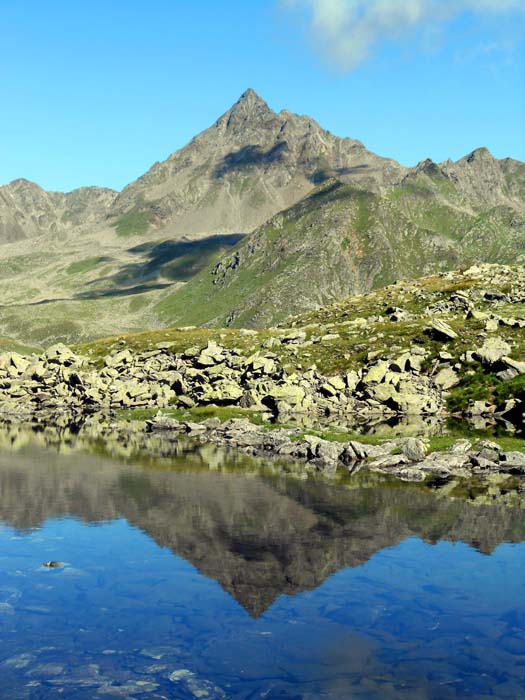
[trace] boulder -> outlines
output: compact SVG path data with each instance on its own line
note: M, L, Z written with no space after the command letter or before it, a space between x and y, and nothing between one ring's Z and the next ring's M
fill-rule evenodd
M460 383L460 378L458 374L451 368L443 368L435 375L434 380L435 384L445 391L455 386Z
M490 365L494 364L504 357L509 355L511 348L508 343L498 336L494 336L486 339L481 347L476 349L474 352L474 357L482 363Z
M424 440L417 438L408 438L402 447L402 454L404 454L410 462L417 462L422 461L426 457L428 450L427 444Z
M228 381L224 381L211 385L205 386L204 390L199 399L204 403L231 404L235 403L243 396L244 391L237 383Z
M357 372L351 369L344 377L346 385L350 392L354 392L359 382L359 376Z
M262 403L273 411L278 414L282 414L298 412L306 412L308 408L307 402L305 402L306 394L304 389L300 386L293 384L274 385L262 400Z
M306 339L306 332L303 330L294 330L287 333L287 334L281 337L281 344L302 344Z
M379 361L368 370L361 381L365 385L382 382L389 367L389 363L386 361Z
M224 349L212 340L210 340L205 348L201 351L196 360L197 366L203 368L222 363L224 359Z
M429 331L436 339L441 340L448 341L453 340L458 338L458 334L446 323L439 319L434 319L431 324Z
M509 471L521 473L525 473L525 453L514 451L505 452L500 455L500 468L504 471Z

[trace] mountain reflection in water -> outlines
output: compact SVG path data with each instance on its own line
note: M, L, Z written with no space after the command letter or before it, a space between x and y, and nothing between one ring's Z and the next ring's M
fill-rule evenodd
M420 485L395 482L369 474L358 474L342 485L265 470L245 474L228 470L228 459L212 448L208 466L201 457L199 470L183 457L173 461L173 468L146 468L76 451L61 453L27 447L17 453L0 452L0 543L0 620L5 621L0 638L0 672L6 684L1 698L105 697L248 698L386 698L525 697L516 693L525 677L525 574L523 546L498 545L525 541L525 522L522 511L501 506L479 506L438 496ZM65 566L45 573L40 565L47 560L65 561Z

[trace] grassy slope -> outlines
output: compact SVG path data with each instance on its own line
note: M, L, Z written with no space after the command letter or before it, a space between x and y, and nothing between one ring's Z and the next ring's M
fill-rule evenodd
M111 231L107 247L102 249L102 254L92 255L97 248L88 242L78 241L73 245L57 245L56 249L48 251L39 250L37 241L34 252L2 251L5 256L0 262L0 291L2 298L0 309L0 334L13 338L15 342L44 347L55 342L73 343L119 332L139 331L149 327L160 327L162 323L154 309L163 286L177 286L206 266L212 264L238 240L240 236L216 236L197 241L175 241L134 239L127 249L118 252L117 233Z
M457 362L463 353L480 346L487 335L483 321L464 318L463 314L445 316L447 323L458 332L458 339L445 343L433 339L427 332L435 313L429 307L449 299L457 291L466 290L475 294L487 286L486 279L460 274L433 276L420 280L402 282L313 311L288 319L288 325L305 330L307 343L299 346L277 344L271 348L290 372L302 370L314 365L326 375L339 374L362 367L370 356L383 357L396 357L413 345L425 347L430 353L425 366L430 373L440 351L446 349ZM124 345L138 351L153 349L159 342L172 342L174 351L179 352L190 346L203 346L210 338L229 348L238 348L246 355L261 350L265 353L269 337L286 335L285 328L260 330L248 335L237 329L174 328L108 338L81 346L80 350L97 359ZM451 410L462 410L473 400L504 400L525 390L523 377L503 382L494 375L481 370L480 365L464 363L460 372L461 384L450 392L449 401ZM525 334L522 329L500 326L496 333L511 345L511 357L525 361ZM413 315L411 320L393 322L384 317L388 307L399 307ZM495 309L500 316L525 316L525 304L503 305ZM481 311L494 311L494 307L480 296L475 307ZM508 267L507 281L499 287L508 290L514 275L513 269Z
M18 342L44 346L57 341L80 342L103 336L177 324L243 327L268 327L292 314L316 309L346 296L386 285L396 279L413 278L442 270L466 267L476 260L515 262L525 258L525 216L505 205L483 210L470 206L450 179L423 173L408 177L403 184L379 195L357 190L333 181L326 182L295 206L280 214L232 249L235 237L220 236L198 241L152 240L152 230L145 234L138 219L123 220L119 229L110 227L101 241L94 235L67 240L60 238L2 249L0 264L0 333ZM508 188L519 195L525 171L518 165L508 173Z
M400 278L414 278L435 272L469 265L476 260L509 263L525 258L525 217L506 207L497 207L485 212L474 212L460 206L461 199L451 183L420 176L406 181L383 196L357 190L336 182L323 185L297 205L273 218L225 257L218 268L209 267L182 288L166 295L156 309L166 323L247 327L264 327L283 320L289 314L319 307L350 294L386 285Z

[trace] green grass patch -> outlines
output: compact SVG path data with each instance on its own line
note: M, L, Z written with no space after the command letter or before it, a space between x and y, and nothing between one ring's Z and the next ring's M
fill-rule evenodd
M118 236L123 237L145 234L154 218L153 212L148 211L140 211L134 209L124 215L116 222L113 225Z
M498 403L502 403L507 400L513 398L518 395L523 395L525 391L525 375L521 375L509 380L507 380L499 383L494 392L496 398Z
M70 264L66 269L66 273L71 275L83 273L90 271L94 269L101 263L105 261L105 257L91 257Z
M473 374L464 377L459 385L451 390L447 398L447 406L450 411L454 413L464 412L474 401L489 401L493 396L493 389L500 381L495 374L489 373L484 370L481 365L477 365L473 370Z

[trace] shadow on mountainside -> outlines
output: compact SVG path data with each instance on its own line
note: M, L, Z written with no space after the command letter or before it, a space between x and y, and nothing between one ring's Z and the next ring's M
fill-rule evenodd
M85 284L88 289L69 296L62 296L15 304L0 304L0 308L28 307L52 304L57 302L86 300L137 295L142 293L166 288L177 282L185 282L205 268L215 259L242 240L245 234L232 234L212 235L199 240L189 241L169 241L145 243L130 248L127 252L137 256L137 262L125 265L114 274L98 278Z
M223 178L226 173L245 170L254 167L274 164L284 161L284 155L289 149L287 141L281 141L268 150L264 152L259 145L247 145L237 151L233 151L224 156L213 172L213 178L218 179Z
M242 234L224 234L208 236L202 239L191 241L169 241L145 243L130 248L127 252L137 256L137 262L125 265L115 274L100 278L89 283L91 290L77 293L76 298L85 299L135 294L166 287L176 282L185 282L205 268L213 259L238 243L245 236ZM100 285L104 285L104 289L94 289ZM162 282L158 281L161 277L168 281Z

